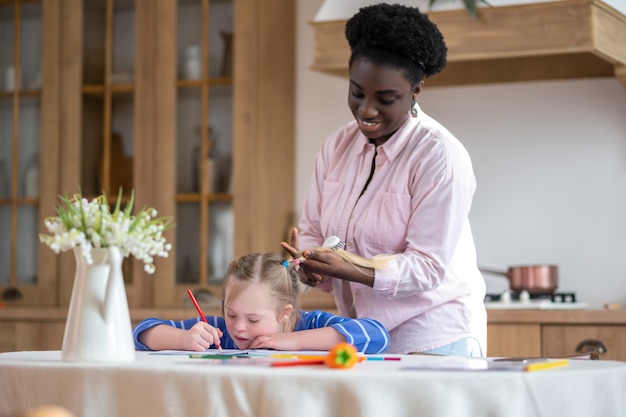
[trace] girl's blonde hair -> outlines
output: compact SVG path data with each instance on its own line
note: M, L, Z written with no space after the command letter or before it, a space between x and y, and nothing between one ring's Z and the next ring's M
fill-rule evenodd
M271 253L252 253L233 260L228 266L223 287L224 304L222 309L231 301L237 298L240 293L251 285L258 283L266 285L270 291L271 302L275 305L276 314L278 318L284 307L290 304L293 308L293 312L287 321L282 323L284 332L290 332L294 330L299 318L297 300L300 292L298 276L293 264L285 261L281 256Z

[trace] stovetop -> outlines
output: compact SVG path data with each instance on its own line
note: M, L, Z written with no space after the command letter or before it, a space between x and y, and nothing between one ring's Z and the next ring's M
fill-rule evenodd
M587 308L587 303L579 302L576 299L576 294L573 292L557 292L550 294L536 295L532 295L525 291L518 293L507 291L500 294L487 294L485 298L485 305L487 309L583 309Z

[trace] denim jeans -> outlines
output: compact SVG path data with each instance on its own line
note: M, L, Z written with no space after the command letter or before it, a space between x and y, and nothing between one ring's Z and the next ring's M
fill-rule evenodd
M467 337L454 342L432 350L421 352L421 353L441 355L452 355L472 357L481 357L483 356L480 344L474 337Z

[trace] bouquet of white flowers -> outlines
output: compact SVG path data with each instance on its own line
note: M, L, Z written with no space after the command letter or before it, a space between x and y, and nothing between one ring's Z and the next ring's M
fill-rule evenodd
M56 253L63 252L79 246L87 264L92 264L91 248L106 248L112 246L118 247L124 257L131 255L145 263L144 270L150 274L155 273L154 256L167 257L172 245L166 242L163 232L174 226L171 217L156 218L157 212L154 208L146 208L133 215L134 193L131 193L130 202L121 210L122 191L120 190L116 204L112 212L105 193L88 201L79 193L70 198L59 196L61 203L56 207L57 216L45 218L44 224L51 235L40 234L40 241L46 244Z

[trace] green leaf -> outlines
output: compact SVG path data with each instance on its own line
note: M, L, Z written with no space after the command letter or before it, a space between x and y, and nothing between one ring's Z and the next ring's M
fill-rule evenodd
M477 18L478 10L477 4L477 0L463 0L463 2L467 10L472 16L473 18Z
M132 190L131 193L131 197L129 202L126 206L124 212L125 217L130 217L134 203L134 190ZM118 202L121 201L121 194L120 195L119 199L118 197ZM121 193L121 189L120 192Z
M118 192L117 202L116 203L113 214L115 217L120 210L123 192L122 188L121 186Z

